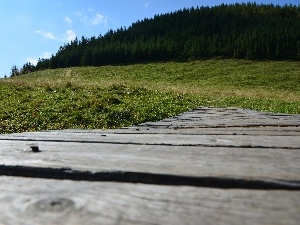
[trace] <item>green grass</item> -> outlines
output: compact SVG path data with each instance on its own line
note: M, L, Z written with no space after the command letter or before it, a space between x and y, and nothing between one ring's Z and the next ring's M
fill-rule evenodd
M14 78L0 80L0 133L6 133L55 129L79 128L83 129L92 128L115 128L148 121L154 121L169 117L198 106L233 107L248 108L263 111L289 113L300 113L300 63L284 61L276 62L251 61L243 60L219 60L215 59L202 61L156 63L116 66L71 68L41 71Z

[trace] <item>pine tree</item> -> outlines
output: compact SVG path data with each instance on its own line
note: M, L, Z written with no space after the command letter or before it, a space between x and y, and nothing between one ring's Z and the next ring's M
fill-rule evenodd
M80 40L76 39L59 48L58 52L49 59L40 59L35 67L24 65L24 71L73 66L98 66L110 64L129 63L135 63L149 61L159 61L176 60L199 59L213 57L260 59L287 59L300 60L300 6L259 5L254 3L237 4L231 5L223 4L219 6L184 9L160 15L156 15L152 18L135 22L127 28L120 28L115 31L111 30L102 36L87 38L82 36Z

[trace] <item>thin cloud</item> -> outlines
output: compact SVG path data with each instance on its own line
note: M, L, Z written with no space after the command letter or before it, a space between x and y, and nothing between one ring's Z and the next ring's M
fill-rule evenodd
M46 38L50 39L55 40L56 38L53 33L49 32L43 32L39 30L36 30L35 33L37 33L41 35Z
M30 57L26 58L26 61L30 63L35 66L37 65L39 59ZM49 52L46 52L42 53L42 56L38 58L48 59L51 58L52 54Z
M74 23L73 22L71 18L67 17L65 18L65 22L66 22L70 24Z
M90 19L90 24L94 26L98 25L103 24L107 25L107 21L104 16L98 13L91 21Z
M88 19L87 15L84 14L84 13L77 11L76 14L79 19L85 24L87 24Z
M29 57L30 58L26 58L26 61L35 66L37 65L38 61L38 59Z
M90 12L89 15L88 15L82 11L77 11L76 14L77 16L85 25L90 26L97 26L102 24L106 26L107 26L107 18L103 15L99 13L98 13L93 17L89 16L93 12L89 9L87 10Z
M74 39L75 41L76 36L75 32L73 30L70 30L66 31L66 40L69 42L73 41Z
M62 42L66 41L69 42L73 41L76 37L76 35L74 31L72 30L67 30L65 34L58 36L55 35L51 32L43 32L39 30L35 31L35 33L37 33L41 35L46 38L53 40L62 41ZM48 55L46 55L42 58L47 58L46 56Z
M146 7L147 9L150 4L150 2L146 2L145 5L145 9Z
M42 54L42 58L47 59L51 58L52 54L49 52L45 52Z
M78 17L82 17L83 15L81 12L77 11L76 10L76 14Z

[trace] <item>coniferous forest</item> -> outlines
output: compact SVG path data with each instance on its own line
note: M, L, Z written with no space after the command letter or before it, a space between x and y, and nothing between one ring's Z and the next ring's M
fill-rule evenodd
M184 60L202 59L218 57L227 58L267 60L300 60L300 6L287 5L283 6L273 5L259 5L255 3L245 3L230 5L223 4L219 6L191 8L154 16L153 18L135 22L128 28L123 27L115 31L111 30L104 35L88 38L82 37L60 47L57 53L48 59L40 59L36 66L27 62L17 74L12 71L12 76L45 69L80 66L98 66L112 64L126 64L155 61Z

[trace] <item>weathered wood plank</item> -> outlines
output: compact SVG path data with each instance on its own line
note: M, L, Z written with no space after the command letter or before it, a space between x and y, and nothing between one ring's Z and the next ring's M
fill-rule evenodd
M44 141L73 142L100 143L123 144L148 145L163 145L186 146L198 146L221 147L241 147L264 148L277 148L300 149L300 136L265 136L249 135L245 136L235 135L207 135L163 134L141 134L135 133L135 134L93 133L84 133L46 132L39 132L37 133L24 133L5 136L1 136L0 139L5 140Z
M172 129L199 128L198 127L253 127L268 126L280 126L284 127L289 126L300 127L300 115L261 112L250 110L245 109L229 108L212 108L200 107L185 113L169 118L156 122L148 122L138 125L142 127L158 127Z
M1 141L0 152L0 165L13 166L23 166L43 168L63 168L67 167L74 170L95 172L108 171L125 171L160 174L166 174L199 177L216 177L246 179L289 180L300 181L300 150L269 149L253 148L238 148L181 146L170 146L115 144L61 142L36 142L14 141ZM39 153L32 153L22 151L27 147L28 143L37 144L42 152Z
M113 130L105 131L101 130L87 131L76 131L72 130L32 133L28 133L8 135L0 135L0 140L20 139L24 140L77 141L82 142L117 143L148 144L189 145L206 145L213 146L218 145L223 146L246 147L244 146L262 147L299 148L300 143L298 136L300 136L300 115L278 114L265 113L248 110L238 109L199 108L189 112L157 122L149 122L142 124L117 130ZM140 134L138 135L127 135L129 134ZM173 134L172 136L165 134Z
M134 126L116 130L72 130L0 135L0 203L1 207L0 224L158 224L299 224L300 218L300 115L278 114L266 113L240 109L198 108L189 112L157 122L149 122ZM29 144L39 146L40 152L25 151Z
M198 128L171 129L162 128L154 127L156 128L143 126L144 127L131 126L133 127L126 127L121 129L113 130L77 130L75 129L59 131L59 132L74 133L101 133L106 134L108 133L123 134L167 134L204 135L246 135L261 136L259 135L266 136L300 136L300 126L298 127L293 126L289 127L277 127L271 126L267 127L262 126L258 127L230 127L222 128L224 127L214 128L208 128L210 127L202 128L198 127ZM54 130L52 131L46 131L49 132L58 132Z
M2 177L0 179L0 202L1 208L0 223L9 225L62 224L101 224L105 225L116 224L206 224L238 225L246 224L298 225L300 220L300 192L276 191L255 191L231 189L199 188L183 186L164 186L137 184L103 183L89 182L61 181L41 179Z

